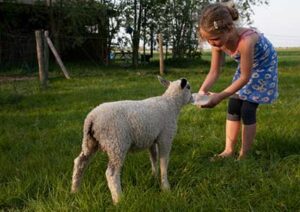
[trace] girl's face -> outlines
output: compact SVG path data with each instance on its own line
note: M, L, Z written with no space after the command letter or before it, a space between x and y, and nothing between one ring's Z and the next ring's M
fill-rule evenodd
M223 47L229 39L229 33L214 34L212 33L207 32L202 29L200 29L200 31L201 37L205 39L211 46L219 48Z

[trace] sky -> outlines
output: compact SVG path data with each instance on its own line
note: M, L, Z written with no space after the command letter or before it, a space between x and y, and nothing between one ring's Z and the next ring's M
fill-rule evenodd
M254 13L252 17L253 23L251 26L255 27L267 37L272 43L276 47L300 47L300 0L269 0L269 4L267 5L254 6L253 9ZM210 49L210 46L206 43L203 47ZM125 32L123 33L126 37Z
M253 18L254 22L252 26L256 27L260 32L264 33L267 38L272 42L275 47L300 47L300 0L269 0L269 5L263 5L253 8L254 12Z

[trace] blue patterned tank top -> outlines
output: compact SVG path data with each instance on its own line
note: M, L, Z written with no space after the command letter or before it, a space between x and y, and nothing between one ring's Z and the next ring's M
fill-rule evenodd
M254 59L253 66L251 72L251 77L248 83L236 92L240 99L245 100L256 103L263 104L272 103L278 96L278 61L277 54L274 48L271 43L264 35L253 30L248 29L256 33L258 33L259 37L254 49ZM240 55L238 52L230 56L239 63L238 67L233 78L233 82L240 78L241 73L240 68Z

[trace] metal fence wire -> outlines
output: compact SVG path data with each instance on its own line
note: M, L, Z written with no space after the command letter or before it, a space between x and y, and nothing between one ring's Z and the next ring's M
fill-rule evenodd
M33 65L34 62L36 62L36 54L35 39L34 34L20 34L16 35L4 33L0 33L0 61L1 67L8 67L16 65Z
M36 43L35 36L34 32L25 34L20 33L16 34L0 32L0 72L6 71L4 69L15 68L21 68L27 70L32 70L36 68L37 64ZM94 36L79 37L61 36L60 35L59 40L61 44L60 49L56 47L64 61L74 61L82 60L87 61L93 64L102 64L106 62L108 52L106 48L107 48L102 39ZM73 46L70 45L66 46L67 42L69 44L76 40L76 39L80 39L84 40L81 45ZM53 56L50 53L50 60L54 60Z

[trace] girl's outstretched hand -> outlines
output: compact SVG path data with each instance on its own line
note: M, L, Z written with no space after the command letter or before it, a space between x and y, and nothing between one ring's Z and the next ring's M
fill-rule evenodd
M207 104L200 106L203 108L212 108L219 104L223 99L223 96L222 98L221 93L210 93L209 98L209 102Z

